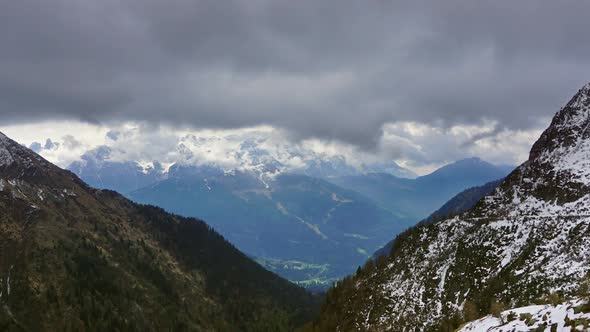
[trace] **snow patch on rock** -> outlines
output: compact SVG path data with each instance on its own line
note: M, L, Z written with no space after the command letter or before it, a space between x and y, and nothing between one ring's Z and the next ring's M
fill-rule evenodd
M585 303L579 300L575 300L554 306L550 305L536 305L524 307L503 311L500 318L489 315L478 320L469 323L462 327L458 332L478 332L482 331L491 332L507 332L530 331L560 331L565 332L574 331L573 326L566 326L568 321L590 321L590 313L586 313L580 312L576 313L573 309ZM581 326L575 326L577 331L589 331L590 329L585 329ZM509 315L516 319L509 321Z

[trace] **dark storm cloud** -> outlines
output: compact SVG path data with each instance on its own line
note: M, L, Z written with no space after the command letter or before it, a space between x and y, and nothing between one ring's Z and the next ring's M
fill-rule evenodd
M246 1L130 0L20 0L0 2L0 116L3 123L69 118L92 122L131 120L222 128L268 124L289 129L295 136L338 139L367 147L374 146L383 122L414 121L443 126L497 121L497 132L503 128L524 129L539 126L590 77L590 21L586 18L590 8L589 1L414 1L410 2L334 0L321 1L251 0Z

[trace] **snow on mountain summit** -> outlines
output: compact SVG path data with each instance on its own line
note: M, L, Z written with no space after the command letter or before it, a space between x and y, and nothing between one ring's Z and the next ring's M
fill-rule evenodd
M5 166L7 166L13 163L13 159L11 154L9 150L8 149L9 140L4 134L0 132L0 167Z
M477 211L486 215L496 215L508 212L512 215L551 215L590 214L590 133L588 129L590 125L590 84L583 87L554 117L550 126L544 131L539 139L532 147L529 159L509 176L494 194L486 198Z
M567 177L576 182L586 185L590 185L590 131L588 130L590 126L590 83L581 88L568 104L557 113L553 119L551 126L542 135L532 148L530 156L530 161L537 161L538 163L548 165L556 177Z
M410 171L397 165L394 161L363 163L332 151L328 152L318 151L303 144L294 144L263 131L253 131L240 135L233 134L229 135L213 134L204 135L188 134L179 137L169 138L167 148L156 151L148 150L144 153L133 150L134 143L122 144L122 138L112 142L113 145L103 145L87 151L78 159L66 167L79 175L93 178L89 183L101 188L108 184L105 175L115 172L120 175L117 181L128 181L125 190L139 189L141 185L172 176L169 171L177 171L197 173L203 170L227 173L243 172L252 174L266 184L280 174L290 173L301 174L319 178L324 178L371 173L386 173L401 177L413 178L417 176ZM52 147L63 148L58 142L53 142ZM35 148L42 148L41 144L35 144Z

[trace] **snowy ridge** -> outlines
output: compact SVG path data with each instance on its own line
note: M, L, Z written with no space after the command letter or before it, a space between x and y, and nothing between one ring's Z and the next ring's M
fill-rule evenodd
M552 126L544 133L538 143L533 147L533 151L530 159L542 165L550 170L551 174L554 178L565 178L569 181L573 181L585 185L590 184L590 136L590 83L581 89L564 108L557 113L553 120ZM539 148L543 148L540 154Z
M571 242L572 233L590 234L590 218L582 217L569 220L559 217L533 218L521 218L496 220L482 225L456 218L438 223L432 227L422 228L416 238L428 246L412 247L399 255L405 259L392 262L386 269L387 281L376 286L379 296L386 305L379 324L365 323L364 328L373 328L395 332L399 317L413 317L420 326L432 326L450 312L459 311L468 294L475 292L492 279L501 275L511 275L520 279L519 284L507 285L497 296L502 299L529 300L520 292L529 286L543 284L547 292L563 291L570 294L575 291L577 281L590 271L590 241L587 236ZM453 290L447 284L465 283L461 290ZM370 278L359 283L360 288L364 282L369 287L374 288ZM362 311L368 314L373 304ZM472 258L481 258L485 265ZM470 274L470 280L461 280Z
M8 144L9 146L10 141L4 134L0 132L0 167L7 166L11 165L14 161L10 152L8 149Z
M41 157L37 155L27 148L22 146L6 136L2 133L0 133L0 167L14 166L12 165L17 164L27 170L38 164L48 165L48 163Z
M590 184L590 139L589 141L590 133L588 130L590 126L590 83L582 88L570 102L555 116L553 127L553 131L561 133L558 139L553 138L549 148L544 150L536 159L541 164L546 164L550 166L555 176L567 176L570 181L575 181L586 185Z

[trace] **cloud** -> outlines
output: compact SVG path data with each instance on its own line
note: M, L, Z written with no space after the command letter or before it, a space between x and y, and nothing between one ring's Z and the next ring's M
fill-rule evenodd
M73 136L71 135L66 135L62 137L63 143L64 148L72 150L72 149L76 149L84 145Z
M484 123L477 125L457 125L450 127L438 127L412 122L386 124L383 137L379 144L380 156L384 159L391 158L395 160L401 165L420 174L425 174L445 164L469 157L478 157L497 164L518 165L527 159L532 143L541 135L541 130L534 129L528 130L512 130L508 129L498 130L495 122Z
M375 150L379 142L385 122L413 122L444 128L493 121L499 130L527 130L544 126L552 115L585 80L590 69L589 1L501 1L469 3L461 0L396 2L339 0L311 1L232 0L228 1L142 0L66 1L19 0L1 2L0 7L0 118L4 124L67 119L111 126L122 121L137 121L197 128L238 128L267 125L285 129L297 139L317 138L340 141Z
M55 163L62 167L65 167L75 160L79 160L80 156L88 150L104 143L108 128L103 126L71 121L45 121L41 122L33 122L25 124L1 125L0 132L4 133L18 142L30 148L50 161ZM58 148L50 144L45 148L48 142L48 138L55 145L59 144Z
M445 164L464 158L476 156L493 163L516 165L526 160L532 143L540 136L540 130L497 130L497 123L488 121L475 125L436 126L415 122L386 123L375 149L364 149L357 145L336 140L295 138L287 131L268 126L260 126L237 129L206 129L196 130L189 127L182 128L162 125L156 126L146 122L129 122L110 127L77 123L43 123L0 127L1 131L33 149L49 160L65 168L88 151L108 145L112 161L134 161L146 164L158 161L165 166L174 163L197 165L215 164L226 169L254 169L279 167L284 170L298 169L312 161L324 160L345 161L348 165L361 169L378 164L385 165L393 161L419 174L425 174Z

